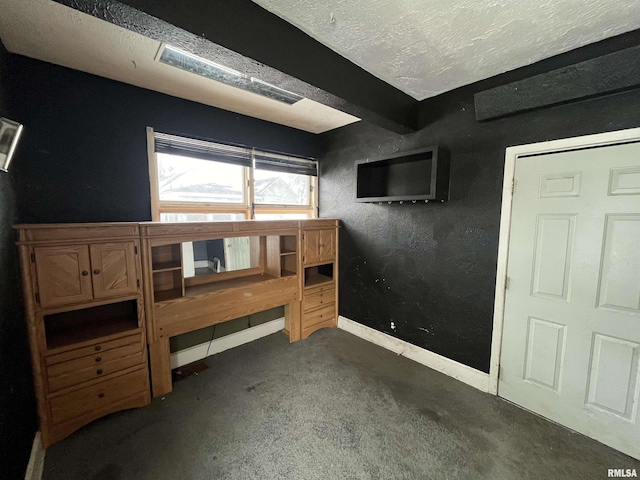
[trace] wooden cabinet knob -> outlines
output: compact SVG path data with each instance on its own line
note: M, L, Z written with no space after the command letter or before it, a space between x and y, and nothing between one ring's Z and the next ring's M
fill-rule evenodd
M83 271L81 272L82 276L86 276L90 273L89 272L85 270L86 271Z
M98 396L99 398L103 398L105 394L103 393L99 393Z
M100 270L98 269L96 269L92 272L97 275L100 274Z
M95 351L99 351L101 350L101 346L98 345L94 347Z
M97 372L98 375L101 375L103 373L103 369L98 369Z
M96 357L95 361L98 362L100 362L102 360L101 357Z

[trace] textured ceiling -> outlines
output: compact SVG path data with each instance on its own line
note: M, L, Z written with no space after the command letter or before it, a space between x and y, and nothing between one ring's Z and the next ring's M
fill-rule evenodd
M578 47L629 31L640 28L640 2L625 0L409 0L329 0L322 2L315 0L252 0L258 4L286 20L335 51L381 79L419 100L511 70Z

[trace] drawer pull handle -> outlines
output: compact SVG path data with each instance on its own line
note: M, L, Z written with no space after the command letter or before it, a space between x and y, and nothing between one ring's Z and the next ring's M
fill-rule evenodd
M101 357L96 357L95 361L98 362L100 362L102 360Z
M99 398L103 398L105 394L103 393L99 393L98 396Z
M85 270L86 271L82 271L82 276L86 276L90 273L89 272Z
M98 369L97 372L98 375L100 375L104 372L103 371L102 369Z
M95 351L99 351L101 350L101 346L97 345L99 346L95 346Z
M100 274L100 270L98 269L96 269L92 272L97 275Z

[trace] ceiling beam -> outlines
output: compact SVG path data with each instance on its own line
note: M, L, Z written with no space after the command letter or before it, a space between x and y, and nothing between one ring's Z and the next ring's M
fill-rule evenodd
M248 0L191 0L187 2L173 2L169 0L127 0L123 3L115 0L54 0L62 4L160 42L170 44L209 60L229 67L279 87L397 133L406 134L416 130L417 118L417 101L362 69L313 39L295 27Z
M581 62L576 64L476 93L474 96L476 119L480 121L490 120L550 106L568 103L640 87L640 46L636 46L624 50Z

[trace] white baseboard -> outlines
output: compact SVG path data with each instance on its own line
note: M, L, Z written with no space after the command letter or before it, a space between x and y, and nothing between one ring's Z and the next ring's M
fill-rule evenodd
M339 315L337 327L398 354L406 357L432 369L452 377L484 392L489 392L489 375L483 372L409 343Z
M33 443L30 457L25 474L25 480L41 480L43 472L45 456L45 451L42 444L40 432L37 431Z
M253 341L277 332L283 330L285 325L284 317L262 324L216 339L211 342L206 342L171 354L171 368L174 369L193 362L204 359L206 356L215 354Z

